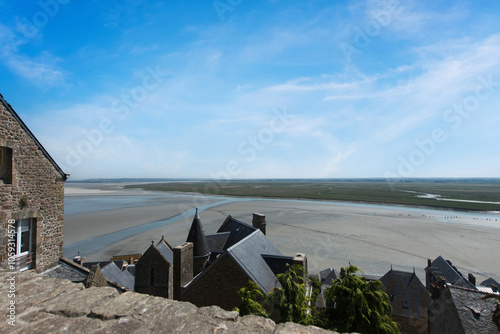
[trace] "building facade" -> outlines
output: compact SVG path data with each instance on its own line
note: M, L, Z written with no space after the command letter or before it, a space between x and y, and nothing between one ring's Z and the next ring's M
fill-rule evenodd
M67 176L43 147L8 103L0 96L0 267L12 270L36 269L42 271L55 265L62 256L64 211L64 184Z

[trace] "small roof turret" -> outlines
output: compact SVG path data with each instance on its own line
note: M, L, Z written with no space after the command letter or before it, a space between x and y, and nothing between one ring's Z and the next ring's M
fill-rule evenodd
M193 243L193 257L199 257L206 256L210 255L210 251L206 237L202 226L200 217L198 212L198 208L196 208L196 213L194 218L186 241Z

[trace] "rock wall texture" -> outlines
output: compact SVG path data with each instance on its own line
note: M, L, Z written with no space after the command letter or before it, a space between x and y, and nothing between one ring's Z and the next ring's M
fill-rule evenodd
M0 98L0 146L5 148L12 152L12 178L6 182L0 180L0 268L7 268L7 250L8 238L6 233L9 220L33 218L33 238L32 247L34 268L41 271L54 265L62 255L64 208L64 184L65 178L46 157L44 153L30 135L22 127L9 110L8 106ZM25 205L21 207L20 202L22 198L26 199Z
M169 299L130 292L120 294L113 288L108 287L84 289L83 284L76 284L67 280L51 278L33 271L14 273L0 271L0 312L2 319L0 326L0 333L130 333L270 333L283 334L288 333L309 334L334 333L315 327L307 327L292 323L276 324L271 320L255 316L240 317L237 312L229 312L215 306L198 308L191 303L174 301Z

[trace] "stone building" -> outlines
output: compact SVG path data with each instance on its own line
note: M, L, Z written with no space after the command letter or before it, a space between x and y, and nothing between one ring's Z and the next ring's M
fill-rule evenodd
M62 255L63 237L64 203L64 184L67 176L57 164L4 98L0 94L0 227L0 267L16 270L35 269L40 272L57 264Z
M448 284L437 300L433 304L429 310L429 334L493 334L499 332L492 318L494 312L496 308L496 304L494 299L484 299L491 294L480 291L461 287Z
M201 229L201 219L196 215L192 226L199 225L198 232L188 238L189 241L174 249L175 262L174 267L174 294L177 299L190 302L200 307L214 305L230 310L241 304L241 299L238 294L239 290L247 285L249 280L254 281L263 293L269 293L278 285L276 275L287 271L287 264L299 264L305 268L303 275L307 276L307 260L304 254L298 254L294 256L283 256L264 234L266 224L264 215L254 214L253 227L247 224L228 216L216 234L206 235L198 233ZM193 264L199 257L194 256L193 251L197 247L196 242L201 242L204 248L208 246L210 253L209 259L205 264L205 268L197 274L197 270L192 271Z
M390 299L392 307L392 319L400 325L401 333L428 334L428 308L432 305L433 301L430 294L422 283L418 278L415 273L395 270L391 269L380 280L385 287Z
M153 241L151 245L139 259L135 266L135 291L138 292L173 299L173 277L174 255L172 248L163 237L155 246Z

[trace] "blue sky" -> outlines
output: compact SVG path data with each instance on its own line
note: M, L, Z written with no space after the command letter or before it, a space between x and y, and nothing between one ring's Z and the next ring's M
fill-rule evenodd
M408 177L500 177L500 3L496 1L321 1L268 0L172 1L74 1L68 0L0 1L0 91L62 168L74 179L120 177L265 178Z

